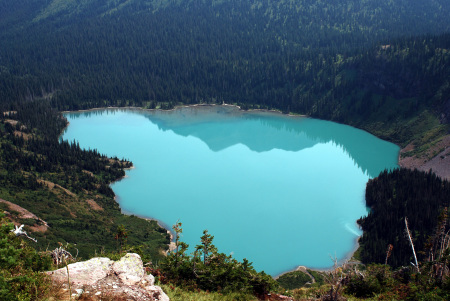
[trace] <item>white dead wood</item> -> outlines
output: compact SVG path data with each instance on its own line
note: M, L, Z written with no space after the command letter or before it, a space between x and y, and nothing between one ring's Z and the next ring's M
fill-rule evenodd
M37 239L33 238L29 236L28 235L25 230L23 230L24 225L22 224L19 228L16 224L15 229L12 229L11 232L13 232L17 237L20 236L24 236L29 239L35 242L37 242Z
M408 222L406 216L405 219L406 233L412 249L415 261L415 266L414 264L412 265L416 267L418 273L420 273L419 265L418 263L416 254L414 246L412 239L411 233L408 226Z

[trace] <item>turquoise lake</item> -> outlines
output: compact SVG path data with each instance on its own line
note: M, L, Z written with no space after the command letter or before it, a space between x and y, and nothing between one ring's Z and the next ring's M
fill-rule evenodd
M355 221L367 213L364 197L366 182L385 169L397 168L399 147L349 126L303 117L296 117L266 112L243 112L232 106L199 106L179 108L173 111L152 111L125 109L109 109L64 114L70 123L62 137L66 141L78 141L83 148L97 149L101 153L131 160L135 168L126 171L127 177L111 185L123 212L156 219L169 229L179 219L184 225L181 239L189 244L192 250L199 242L204 229L214 236L214 243L221 252L232 255L239 260L246 258L258 269L274 276L302 265L313 268L330 268L333 263L330 256L343 260L354 250L357 238L361 233Z

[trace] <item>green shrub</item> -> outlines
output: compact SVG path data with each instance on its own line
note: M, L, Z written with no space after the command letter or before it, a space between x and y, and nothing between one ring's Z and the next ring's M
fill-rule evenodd
M394 280L389 266L387 265L374 264L368 266L366 270L364 275L355 273L349 276L346 284L345 291L346 293L351 294L357 297L364 298L370 297L376 294L382 293L388 290L394 286Z
M214 237L205 230L204 234L201 238L201 244L197 246L193 256L185 255L188 245L178 240L178 235L182 232L181 223L177 223L174 227L176 234L176 241L177 249L170 253L160 265L160 269L154 273L160 275L159 280L164 283L170 283L181 286L186 289L195 290L200 289L206 291L214 291L229 294L236 292L258 296L263 296L277 288L277 284L270 275L267 275L263 272L256 272L251 263L245 259L241 263L229 255L219 253L217 249L212 243Z
M49 256L43 253L39 253L35 250L27 245L21 237L17 237L11 232L13 225L5 220L3 213L0 213L0 300L40 300L45 293L50 289L50 281L45 274L39 272L50 269L51 265L51 260Z
M292 290L293 289L299 288L304 286L308 283L312 283L312 279L308 274L301 271L294 271L282 275L276 280L283 288Z
M323 274L323 272L314 271L314 270L307 269L307 272L314 277L315 281L315 284L320 286L321 285L325 284L325 280Z

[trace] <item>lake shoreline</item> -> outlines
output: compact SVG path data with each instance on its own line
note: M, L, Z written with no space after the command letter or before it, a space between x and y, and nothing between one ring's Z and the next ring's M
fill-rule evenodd
M347 263L354 264L359 263L359 261L352 261L353 256L355 253L359 248L359 238L361 237L357 237L355 240L353 249L347 253L347 255L343 258L337 262L337 266L335 267L334 264L328 268L316 268L303 265L300 265L294 268L278 274L272 277L276 279L286 274L297 271L301 271L305 269L314 271L319 272L327 273L331 272L335 270L336 267L342 267L343 265ZM330 262L333 259L331 253L330 255Z
M299 117L305 117L309 118L310 117L305 115L283 114L282 112L274 110L256 109L246 111L242 110L239 106L235 105L225 104L220 105L214 104L198 104L194 105L179 105L174 108L169 110L155 109L147 109L140 107L113 107L95 108L86 110L70 111L66 111L62 113L81 112L79 113L85 112L96 111L108 109L119 110L127 110L150 111L174 111L180 108L210 107L223 106L232 107L236 108L240 111L245 112L265 112L278 114L286 116ZM122 211L123 214L130 215L135 215L142 219L151 220L155 220L161 228L163 228L168 231L168 232L171 237L171 242L169 245L169 251L173 242L173 236L171 231L169 227L165 225L159 219L150 218L139 216L135 214ZM339 265L350 259L358 248L357 238L353 248L344 258L339 261ZM331 271L335 268L332 265L328 268L307 268L316 271L320 271L322 272ZM294 271L298 270L298 265L297 267L279 274L275 277ZM127 175L125 175L113 182L119 181L127 177ZM120 204L115 194L114 200ZM135 168L134 165L130 168L123 168L126 169L131 169Z
M140 107L127 106L123 107L112 106L104 107L100 107L88 109L79 110L71 111L61 111L61 113L77 113L97 111L101 110L110 109L138 110L145 111L163 111L167 112L174 111L180 108L199 107L214 107L219 106L230 107L234 107L238 109L243 112L263 112L274 113L287 116L296 117L301 117L310 118L310 116L301 114L293 114L289 113L287 114L280 112L282 111L271 109L273 110L263 109L256 109L242 110L240 106L232 104L228 104L224 103L225 104L201 104L181 105L177 105L171 109L158 109L160 108L151 109Z
M400 150L398 156L398 164L400 168L415 169L426 171L432 170L435 174L443 179L450 180L450 156L447 155L447 151L450 146L450 134L443 138L444 142L439 144L441 153L440 153L427 160L423 158L417 158L413 156L403 156L403 154L409 151L413 148L411 143L404 147L401 146L391 141L384 140L393 143L400 147ZM148 111L173 111L183 107L222 106L235 107L243 112L264 112L273 113L293 117L298 117L311 118L311 116L301 114L283 113L279 110L271 109L272 110L264 109L256 109L242 110L240 106L232 104L222 103L224 104L203 104L177 105L170 109L149 109L141 107L131 107L133 106L120 107L113 106L107 107L101 107L89 109L72 111L61 111L62 113L79 112L85 112L108 109L124 109ZM364 129L347 124L334 121L336 123L347 125L357 128L375 136L375 137L379 138L379 137Z
M151 221L155 221L159 227L166 230L170 237L170 242L168 245L168 249L169 250L165 251L166 255L170 252L176 249L174 234L170 229L169 226L164 223L160 220L154 218L148 217L125 211L124 212L121 208L121 213L129 216L133 215L141 219L145 220L149 222ZM120 203L117 196L115 194L114 198L114 202L115 200L120 206ZM122 177L125 178L126 176Z

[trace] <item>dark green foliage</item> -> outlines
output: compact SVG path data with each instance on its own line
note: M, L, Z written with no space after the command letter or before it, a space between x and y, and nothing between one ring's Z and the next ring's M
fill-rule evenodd
M445 276L442 281L436 276L434 268L438 262L434 261L423 265L421 273L417 273L415 269L411 268L402 268L392 272L389 266L373 264L369 265L366 270L360 272L350 271L342 281L345 294L360 298L374 298L380 300L449 300L450 294L450 287L448 284L448 270L444 272Z
M100 154L95 150L82 150L77 143L58 142L58 136L67 122L60 114L50 107L48 101L42 100L8 105L15 112L7 116L0 114L0 197L32 212L48 223L49 227L44 233L39 232L33 233L39 242L35 245L38 249L57 248L58 242L75 244L81 258L85 258L119 249L114 238L118 226L122 224L129 232L126 250L140 246L144 258L156 260L162 257L161 249L166 249L169 239L165 229L161 228L155 221L150 222L136 217L121 214L119 206L114 199L114 194L109 185L110 182L118 179L124 175L123 167L129 167L132 163L116 158L112 159ZM25 229L29 232L32 226L43 226L33 219L19 219L17 213L11 216L19 223L26 224ZM69 251L76 254L77 250L74 248ZM19 135L27 135L24 139Z
M397 169L390 172L386 171L382 173L376 178L368 182L366 190L366 203L371 209L368 215L358 221L364 232L359 242L361 247L361 260L365 263L385 263L386 253L389 244L393 244L393 251L387 263L393 267L409 266L410 262L414 262L410 245L405 235L405 227L404 218L408 217L409 227L412 233L416 250L426 251L425 246L429 237L433 235L438 223L441 211L449 207L450 197L450 184L430 172L426 173L415 170ZM418 253L419 261L424 261L425 254Z
M54 107L64 111L108 106L138 106L168 109L179 103L237 103L244 109L259 108L301 113L358 126L396 142L404 143L411 139L415 127L401 127L404 123L427 109L434 112L443 106L449 89L449 34L429 36L448 32L450 8L447 0L439 0L402 2L398 1L327 1L313 2L304 0L277 4L269 1L155 1L151 2L127 1L126 5L115 7L113 3L97 3L88 1L76 5L77 9L59 8L38 2L32 5L48 9L35 11L35 16L13 4L12 15L25 14L29 19L15 20L23 26L8 28L9 17L4 19L5 31L1 34L0 101L48 98ZM72 0L67 6L76 7Z
M156 259L168 241L167 233L153 222L122 215L108 184L124 175L122 167L129 167L129 162L108 159L95 151L84 151L75 143L58 143L57 139L66 124L58 110L77 110L111 105L169 109L180 103L231 103L240 105L242 109L277 109L283 112L295 112L354 125L367 130L382 138L404 145L414 140L417 144L417 152L448 133L450 78L449 0L375 1L233 1L72 1L22 0L0 0L0 196L30 210L48 222L51 227L44 233L36 233L39 249L62 242L76 243L81 255L86 257L95 252L109 252L117 248L114 238L119 224L129 230L127 244ZM409 265L411 250L403 234L403 217L408 216L417 247L422 251L428 236L436 229L438 213L448 200L448 184L429 174L401 170L383 174L369 183L367 200L373 210L361 223L363 230L361 259L365 261L384 262L388 243L395 246L388 262L394 266ZM176 283L208 289L265 291L270 285L267 276L255 272L248 261L240 263L212 248L212 236L206 233L194 257L185 254L187 246L180 242L176 252L167 257L165 272ZM408 287L420 299L430 299L434 292L420 281ZM378 292L377 284L363 281L361 295ZM94 200L104 211L93 210L85 200ZM61 186L51 190L45 185L49 182ZM222 287L225 279L234 285ZM22 220L29 227L34 221ZM3 119L20 121L14 124ZM443 280L441 288L449 284ZM18 111L8 116L8 111Z
M307 270L307 271L310 275L314 277L315 281L316 284L317 282L317 285L323 285L325 282L325 278L324 280L323 273L321 272L316 271L308 269Z
M268 275L263 272L256 272L249 261L245 258L242 263L234 259L230 255L226 255L218 252L217 248L212 244L213 238L205 229L204 234L201 238L201 242L192 256L185 254L188 245L177 240L179 248L169 254L160 265L160 269L156 274L163 274L159 281L168 282L190 289L200 289L210 291L219 291L225 293L238 292L249 293L259 296L264 296L271 291L277 286L275 281ZM177 235L181 232L181 223L178 223L173 227Z
M118 225L116 234L114 238L117 240L120 246L119 253L122 253L122 250L123 246L126 242L128 235L128 233L124 225L123 224L119 224L121 225Z
M308 274L301 271L293 271L295 272L290 272L282 275L278 278L276 280L283 288L291 290L305 286L308 283L312 284L312 278Z
M385 292L391 288L392 288L394 282L393 275L391 271L389 266L385 265L369 265L364 272L364 276L361 274L354 274L347 279L346 280L345 292L349 294L353 295L359 298L367 298Z
M39 253L29 246L23 241L25 238L15 236L11 231L14 228L12 224L7 222L5 218L3 212L0 213L0 300L39 300L50 287L50 281L42 272L50 269L52 260L49 255L44 253Z

